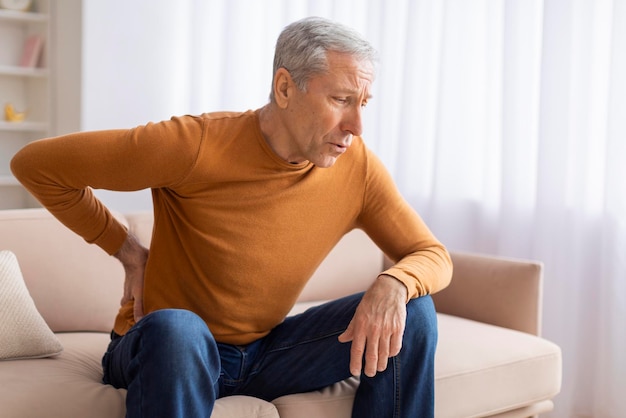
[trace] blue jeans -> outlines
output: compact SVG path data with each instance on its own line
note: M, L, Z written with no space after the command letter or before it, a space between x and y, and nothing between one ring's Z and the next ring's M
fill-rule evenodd
M320 389L349 377L350 343L341 343L336 339L347 327L362 296L358 294L327 303L285 320L265 337L245 346L239 346L217 343L203 320L192 312L173 309L156 311L143 318L124 337L114 336L103 358L104 383L127 389L127 417L182 417L187 418L210 417L216 398L232 395L248 395L270 401L280 396ZM356 418L422 418L434 416L434 357L437 339L437 323L432 299L427 296L411 300L407 305L407 323L401 352L390 360L387 369L371 378L362 374L354 402L352 416Z

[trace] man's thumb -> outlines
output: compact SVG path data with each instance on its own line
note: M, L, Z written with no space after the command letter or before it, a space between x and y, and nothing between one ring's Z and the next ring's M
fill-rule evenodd
M340 335L338 337L339 342L344 343L346 343L352 341L354 336L353 333L352 323L350 323L350 324L346 330Z

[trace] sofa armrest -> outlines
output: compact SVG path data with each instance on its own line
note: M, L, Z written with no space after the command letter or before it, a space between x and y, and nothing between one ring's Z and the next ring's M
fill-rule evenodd
M454 269L451 285L433 296L437 311L536 335L541 335L541 303L543 266L540 262L466 253L451 252Z

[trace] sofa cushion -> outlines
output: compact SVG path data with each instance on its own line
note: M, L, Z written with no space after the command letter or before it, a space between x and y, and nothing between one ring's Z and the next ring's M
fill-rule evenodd
M12 251L20 262L24 280L39 311L53 332L66 331L93 331L110 332L119 306L123 291L124 272L120 262L95 245L90 245L63 225L44 209L3 210L0 219L0 248Z
M32 299L24 282L17 258L11 251L0 251L0 359L16 359L46 357L58 354L63 348L58 340L39 313Z
M307 411L307 418L344 418L351 417L352 407L354 399L354 395L359 384L358 378L354 377L314 392L290 395L281 397L272 401L276 406L279 412L281 418L290 417L302 417L302 411Z
M487 416L533 404L549 399L559 392L560 384L560 349L553 343L532 335L444 314L438 314L439 328L439 341L435 361L436 388L435 415L439 418ZM279 411L281 418L301 417L301 411L306 404L307 418L345 418L349 415L358 381L353 378L319 391L282 397L273 401ZM548 402L546 409L551 408Z
M533 335L450 315L438 314L439 328L439 341L436 357L436 409L438 417L473 417L491 415L552 398L559 392L561 384L561 352L559 347L551 342Z
M20 418L59 417L124 418L125 414L125 391L116 389L111 386L102 384L101 357L109 341L109 336L103 333L62 333L57 335L65 349L59 356L52 358L29 360L20 360L0 363L0 403L4 416Z
M364 291L372 284L383 268L383 256L381 251L367 236L361 229L354 229L344 236L322 262L306 285L298 298L298 302L318 302L322 300L329 300Z
M32 360L18 360L0 363L0 401L1 409L0 416L10 418L58 418L77 417L102 418L123 418L125 414L125 403L126 391L101 383L102 379L101 358L110 340L109 335L105 333L95 333L74 332L70 333L58 333L57 336L65 349L58 357ZM279 418L275 405L262 400L250 397L238 396L220 399L217 401L211 418Z
M273 404L259 399L247 396L229 396L231 397L220 398L216 402L210 418L280 418L279 412Z

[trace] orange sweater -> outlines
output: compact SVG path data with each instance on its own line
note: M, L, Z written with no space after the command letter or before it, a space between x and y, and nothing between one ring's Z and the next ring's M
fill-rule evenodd
M386 272L404 283L413 297L435 292L446 286L451 278L451 263L447 252L398 192L386 170L361 139L355 137L351 146L330 168L319 168L309 163L289 164L275 155L264 139L259 127L257 112L250 111L243 113L219 113L180 117L131 129L81 133L33 142L20 151L12 160L12 170L25 186L62 222L89 242L97 244L110 254L116 253L126 238L127 231L92 194L91 188L127 191L152 188L154 210L154 232L145 274L144 313L164 308L182 308L194 311L204 319L219 342L245 344L263 336L284 319L307 281L326 255L344 234L354 228L362 228L396 264ZM115 323L115 331L122 335L134 324L131 303L121 307Z

